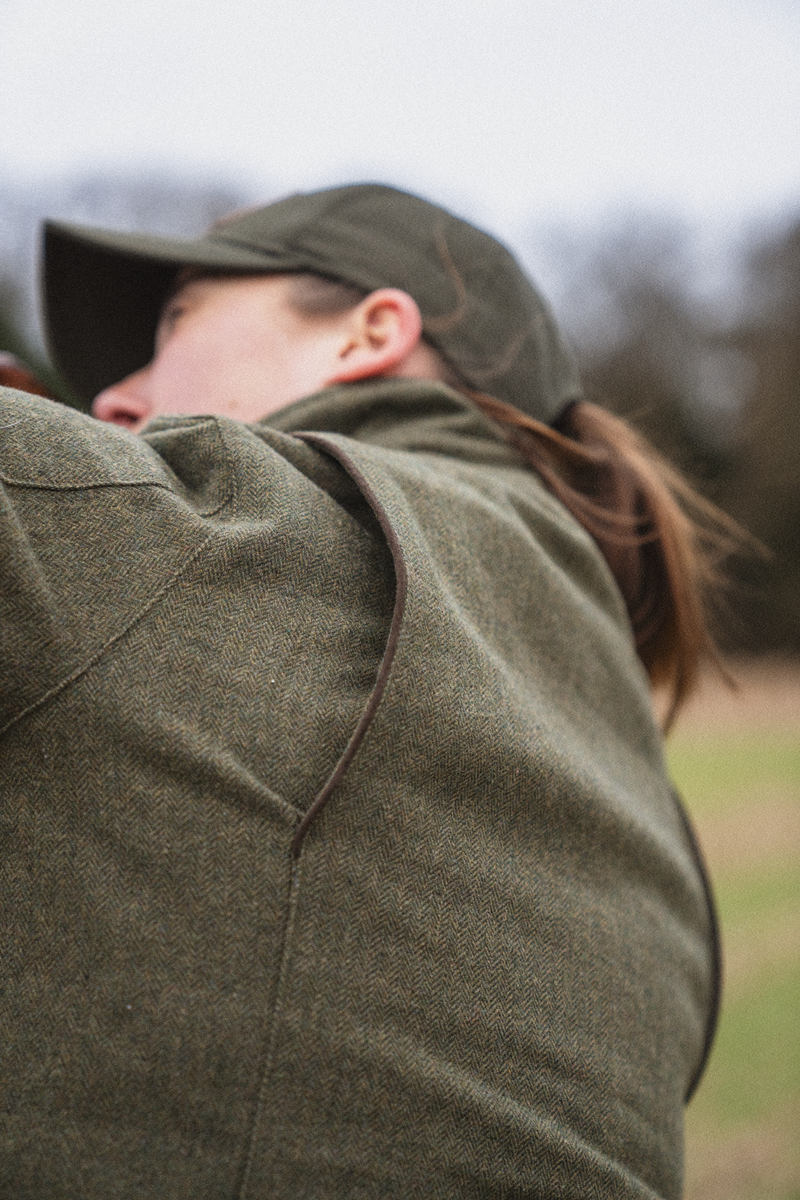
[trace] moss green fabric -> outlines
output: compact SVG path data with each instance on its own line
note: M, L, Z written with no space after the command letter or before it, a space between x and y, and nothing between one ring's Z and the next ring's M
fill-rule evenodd
M623 603L596 546L463 398L436 384L390 381L322 392L251 428L222 418L159 419L141 439L36 397L0 392L2 605L0 679L3 948L0 1194L19 1200L303 1200L679 1197L682 1172L682 1100L701 1058L713 991L711 929L701 879L668 783ZM375 689L392 629L399 633L385 690L356 754L299 842L300 824L331 777ZM401 622L395 600L401 567L408 584Z
M470 386L487 391L545 422L582 394L573 362L546 304L507 249L490 236L427 200L379 184L360 184L297 195L225 220L196 241L92 229L50 222L45 230L44 297L49 337L54 356L71 385L88 403L103 388L145 365L152 356L155 330L163 299L179 265L252 272L312 271L371 291L388 285L411 293L421 308L426 336Z

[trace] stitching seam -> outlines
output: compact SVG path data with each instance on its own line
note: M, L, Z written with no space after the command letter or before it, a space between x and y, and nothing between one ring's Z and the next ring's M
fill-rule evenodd
M258 1130L263 1116L268 1086L272 1072L276 1046L278 1020L281 1012L289 966L291 941L298 904L302 863L291 859L290 892L287 914L283 932L283 942L278 980L272 1014L272 1026L269 1034L266 1054L250 1138L244 1165L241 1184L237 1194L239 1200L245 1200L253 1172ZM277 1146L275 1146L270 1160L273 1165L277 1152Z
M0 730L0 737L17 723L39 708L78 679L100 660L109 648L122 639L163 597L180 576L203 551L214 534L210 534L190 553L124 628L105 642L88 660L31 704L11 718Z

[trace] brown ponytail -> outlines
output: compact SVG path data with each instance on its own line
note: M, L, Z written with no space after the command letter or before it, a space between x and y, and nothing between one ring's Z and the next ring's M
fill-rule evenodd
M468 391L470 397L486 415L501 426L507 439L521 452L549 488L597 542L619 586L628 609L638 651L654 687L666 686L671 698L664 726L667 730L695 684L700 663L709 658L724 673L709 626L710 610L722 591L721 559L740 546L746 537L731 519L695 492L682 476L625 422L586 400L572 403L552 428L483 393Z

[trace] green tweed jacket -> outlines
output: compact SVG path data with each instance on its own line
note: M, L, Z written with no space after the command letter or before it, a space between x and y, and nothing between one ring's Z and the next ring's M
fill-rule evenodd
M621 597L596 546L470 404L441 385L397 380L327 390L251 428L223 418L159 419L139 438L37 397L0 391L1 534L0 787L2 913L0 1195L18 1200L362 1200L426 1198L678 1198L682 1184L682 1105L703 1060L714 1004L714 930L701 869L669 784Z

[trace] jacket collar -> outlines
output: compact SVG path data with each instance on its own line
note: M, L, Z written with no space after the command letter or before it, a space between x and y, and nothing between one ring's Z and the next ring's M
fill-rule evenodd
M272 414L259 424L283 432L322 432L343 434L360 441L392 449L443 454L470 461L512 466L522 465L522 458L506 441L499 427L481 412L468 398L444 384L429 380L388 378L330 387Z

